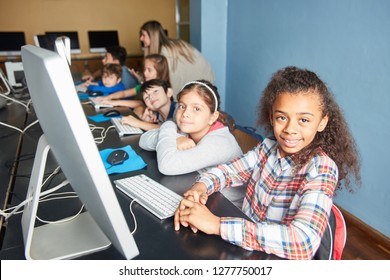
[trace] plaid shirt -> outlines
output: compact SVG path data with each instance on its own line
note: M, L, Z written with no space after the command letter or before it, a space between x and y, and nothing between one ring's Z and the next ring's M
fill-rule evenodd
M328 218L332 204L332 199L338 176L338 170L336 164L323 152L312 158L297 174L291 175L294 164L290 156L281 159L276 140L266 139L258 145L253 150L229 163L221 165L200 176L197 181L205 183L210 194L223 188L247 184L247 188L242 210L251 220L233 217L222 217L220 225L221 237L225 240L249 250L259 250L288 259L312 259L320 244L321 238L326 228Z

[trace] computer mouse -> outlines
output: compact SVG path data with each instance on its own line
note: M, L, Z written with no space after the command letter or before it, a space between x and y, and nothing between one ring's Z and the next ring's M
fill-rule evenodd
M90 92L87 94L91 97L96 97L104 95L103 94L103 92L97 91L92 91L94 92Z
M121 113L117 110L111 110L104 113L105 118L106 117L116 117L121 115Z
M120 149L116 150L115 150L110 153L106 161L112 165L116 165L121 164L126 160L130 157L129 156L127 152L123 150Z

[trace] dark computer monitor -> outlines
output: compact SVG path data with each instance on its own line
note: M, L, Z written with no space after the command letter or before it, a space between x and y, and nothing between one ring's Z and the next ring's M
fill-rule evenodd
M34 41L36 46L46 49L54 51L54 44L50 45L50 44L46 35L42 34L38 34L40 35L34 35Z
M87 120L75 89L69 67L66 61L58 53L30 45L22 46L22 60L29 91L43 134L39 141L32 171L27 198L29 202L25 207L22 218L22 225L26 259L71 259L100 250L106 249L112 243L115 247L125 258L130 259L139 254L136 244L129 229L89 127ZM70 184L87 210L72 220L57 224L46 224L35 228L35 221L47 155L50 149Z
M78 36L78 32L76 31L48 31L50 32L45 32L45 34L48 46L50 50L54 50L55 46L55 41L58 37L65 36L69 38L70 40L71 54L76 54L81 53L81 51Z
M20 55L21 53L21 47L25 45L26 44L25 37L25 33L23 32L0 32L0 56L11 56Z
M106 52L106 47L115 46L119 46L119 40L118 31L88 31L88 35L90 50L91 53L95 53L97 52L102 53Z

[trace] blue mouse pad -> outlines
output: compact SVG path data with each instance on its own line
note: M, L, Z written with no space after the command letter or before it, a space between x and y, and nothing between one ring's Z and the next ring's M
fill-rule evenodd
M81 101L89 100L89 95L85 93L78 93L78 96Z
M105 114L98 114L93 116L88 116L89 119L95 122L103 122L108 121L112 118L114 117L107 117L103 115ZM115 118L119 118L122 116L115 116Z
M119 173L123 173L142 169L143 168L147 165L139 155L132 149L130 145L127 145L127 146L116 148L105 149L100 151L100 154L102 158L103 162L108 174ZM118 149L121 149L127 152L129 156L130 157L121 164L116 165L112 165L106 161L109 155L112 151L113 151Z

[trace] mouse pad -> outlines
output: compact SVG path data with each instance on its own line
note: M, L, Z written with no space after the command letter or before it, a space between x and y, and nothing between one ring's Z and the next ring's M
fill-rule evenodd
M84 101L85 100L89 100L89 95L85 93L78 93L79 100Z
M147 165L141 157L132 149L130 145L127 145L127 146L115 148L105 149L100 151L100 154L102 158L105 167L107 171L108 175L115 173L122 173L139 170L147 166ZM121 149L127 152L129 156L129 158L122 163L124 164L122 164L111 166L111 164L107 162L107 159L110 153L117 149Z
M107 117L103 115L105 114L98 114L93 116L88 116L88 118L95 122L101 122L108 121L112 118L114 117ZM116 118L121 118L121 116L113 116Z

